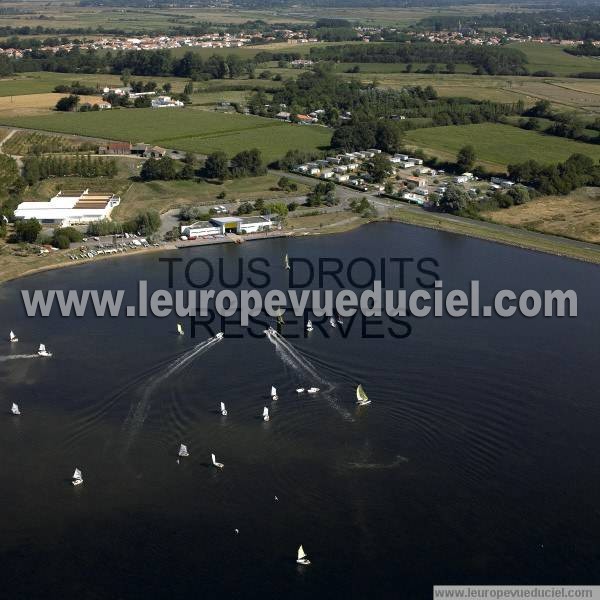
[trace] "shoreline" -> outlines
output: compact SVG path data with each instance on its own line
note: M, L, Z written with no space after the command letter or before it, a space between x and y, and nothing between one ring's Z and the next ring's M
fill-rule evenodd
M393 215L365 220L360 218L331 225L325 231L320 228L307 228L303 230L291 230L275 237L296 237L330 235L345 233L367 224L392 222L459 235L523 249L594 264L600 264L600 246L596 247L591 243L584 248L585 242L534 232L514 227L497 228L484 226L489 222L472 220L456 221L427 213L421 214L398 210ZM47 265L41 265L4 278L0 277L0 285L47 271L109 260L117 260L131 256L218 244L207 242L203 244L179 246L174 243L165 244L159 247L144 248L133 252L111 255L97 256L91 259L75 261L65 261ZM269 237L246 238L243 242L269 239ZM558 243L564 240L564 247Z

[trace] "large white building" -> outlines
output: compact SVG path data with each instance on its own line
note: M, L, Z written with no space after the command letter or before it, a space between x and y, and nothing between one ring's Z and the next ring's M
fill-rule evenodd
M212 235L222 235L227 233L246 234L269 231L273 224L270 218L262 216L243 217L229 216L224 217L215 217L210 219L210 222L200 222L185 226L181 226L181 235L191 238L195 238Z
M48 201L26 201L19 204L14 213L16 219L37 219L40 223L56 225L63 227L76 224L93 222L109 218L113 208L120 203L120 198L114 194L100 193L91 193L87 190L77 192L61 191Z

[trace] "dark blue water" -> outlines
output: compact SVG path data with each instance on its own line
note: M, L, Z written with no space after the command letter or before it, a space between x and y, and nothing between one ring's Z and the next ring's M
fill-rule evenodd
M428 598L435 583L600 583L600 455L598 266L396 224L377 224L338 236L273 240L172 252L163 257L206 258L216 266L222 256L227 276L236 275L238 259L267 258L273 287L285 286L284 253L318 263L319 258L409 258L405 284L416 287L417 260L433 256L445 288L468 288L468 281L479 278L484 301L499 289L575 289L579 297L578 318L409 318L412 334L401 339L389 335L386 328L405 329L387 321L367 325L368 334L386 334L381 338L364 338L361 323L354 323L344 337L338 328L275 343L248 335L195 348L210 335L199 326L196 339L174 335L176 318L26 318L20 299L20 289L124 289L133 294L139 278L147 279L151 289L167 286L167 268L154 254L41 273L0 287L0 333L15 329L21 342L0 345L0 596L8 598L410 598ZM42 341L55 353L51 359L5 359L11 355L33 352ZM354 389L361 382L374 402L357 411ZM294 554L301 543L314 563L308 568L297 567ZM76 465L84 471L85 485L73 489L68 481ZM186 442L192 456L176 464L178 444ZM321 386L316 396L296 395L295 387ZM222 472L208 467L211 451L226 465ZM11 401L19 402L23 415L14 419L9 413ZM175 269L175 286L187 288L182 269ZM281 399L273 403L265 397L274 383ZM301 333L302 327L287 323L283 336ZM272 408L269 424L260 419L264 404ZM220 401L227 403L228 418L218 415ZM226 324L226 334L240 333L240 327ZM390 287L397 283L393 268L388 271Z

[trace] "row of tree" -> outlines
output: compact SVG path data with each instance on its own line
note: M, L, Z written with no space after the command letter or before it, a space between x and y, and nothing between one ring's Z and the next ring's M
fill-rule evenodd
M114 177L118 171L116 159L112 158L101 158L88 155L71 157L67 156L40 156L32 155L25 158L23 165L23 177L29 186L47 177L55 177L76 176L88 178L103 177Z

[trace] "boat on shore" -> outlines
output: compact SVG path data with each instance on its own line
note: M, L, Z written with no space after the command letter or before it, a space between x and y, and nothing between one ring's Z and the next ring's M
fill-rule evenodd
M38 355L44 357L51 357L52 355L52 353L48 352L44 344L40 344L39 347L38 351Z
M9 336L9 340L11 343L15 343L19 341L18 338L11 329Z

